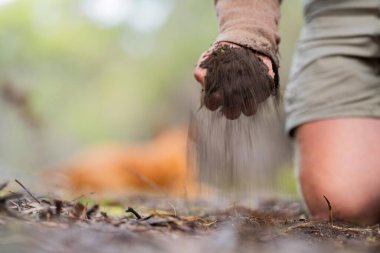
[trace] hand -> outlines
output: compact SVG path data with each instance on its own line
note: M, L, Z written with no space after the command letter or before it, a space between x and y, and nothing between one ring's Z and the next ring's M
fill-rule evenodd
M194 72L195 79L203 86L203 99L202 103L210 110L214 111L221 107L221 112L229 119L235 119L239 117L242 111L247 117L256 113L258 104L267 99L273 92L275 75L270 58L264 55L228 42L223 42L214 45L200 56Z

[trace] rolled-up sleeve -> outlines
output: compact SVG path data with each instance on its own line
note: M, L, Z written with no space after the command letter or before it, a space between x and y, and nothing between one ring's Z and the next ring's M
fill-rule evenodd
M216 41L219 42L225 41L240 45L245 46L270 57L272 61L275 65L276 69L279 67L278 52L278 47L280 40L278 29L278 25L280 17L280 0L215 0L215 4L219 25L219 35Z

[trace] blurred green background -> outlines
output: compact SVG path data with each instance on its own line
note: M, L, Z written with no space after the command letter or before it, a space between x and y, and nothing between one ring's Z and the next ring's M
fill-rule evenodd
M4 175L10 170L29 173L56 163L85 146L101 142L147 139L158 128L186 122L191 105L198 100L199 87L193 79L192 70L201 52L207 49L217 35L217 24L212 0L75 0L0 0L0 85L1 89L0 108L0 169ZM302 21L301 0L292 0L283 2L281 28L282 39L281 50L281 84L285 87L292 56Z

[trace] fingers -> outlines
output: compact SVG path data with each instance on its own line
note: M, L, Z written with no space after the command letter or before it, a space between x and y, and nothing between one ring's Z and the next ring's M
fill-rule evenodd
M248 117L253 115L257 112L257 108L258 106L254 99L245 99L244 102L244 106L242 108L242 112L245 116L249 116Z
M255 114L257 110L257 105L254 99L245 99L243 103L241 104L225 106L224 103L223 97L221 93L217 91L208 96L205 96L204 99L203 103L206 107L208 109L212 111L214 111L223 106L222 112L227 119L233 120L238 118L241 114L242 113L247 116L251 116Z
M208 96L205 96L204 100L204 104L209 110L214 111L218 109L219 107L223 105L223 98L220 92L215 92Z
M222 112L226 118L230 120L234 120L238 118L239 118L240 114L241 116L241 111L240 106L234 106L230 107L223 107Z

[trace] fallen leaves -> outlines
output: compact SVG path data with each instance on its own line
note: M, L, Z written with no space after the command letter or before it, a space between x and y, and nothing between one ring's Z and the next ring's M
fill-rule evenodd
M188 252L198 252L207 238L207 247L212 247L220 249L231 249L222 252L252 252L244 249L257 249L268 248L272 245L284 242L295 243L301 241L314 246L321 243L333 249L347 248L367 252L377 248L380 243L380 226L358 227L336 221L334 225L328 222L316 221L307 218L297 202L284 202L279 201L265 202L255 210L248 208L236 206L223 210L211 210L202 202L190 213L188 208L196 203L179 204L180 202L148 198L127 199L129 206L122 202L109 202L105 204L99 204L92 201L88 201L88 197L79 198L69 201L51 197L40 197L32 194L25 186L21 187L28 193L24 194L6 191L7 184L3 182L0 186L0 230L10 224L17 223L25 225L37 249L46 249L42 252L54 252L58 244L62 252L83 252L87 249L106 251L110 247L123 250L131 246L145 247L155 251L160 244L160 252L177 252L167 250L171 247L181 249L180 244L174 244L168 239L178 239L182 243L189 240L196 246L194 251ZM163 208L154 207L156 202L167 207ZM165 246L159 243L158 239L165 241Z

